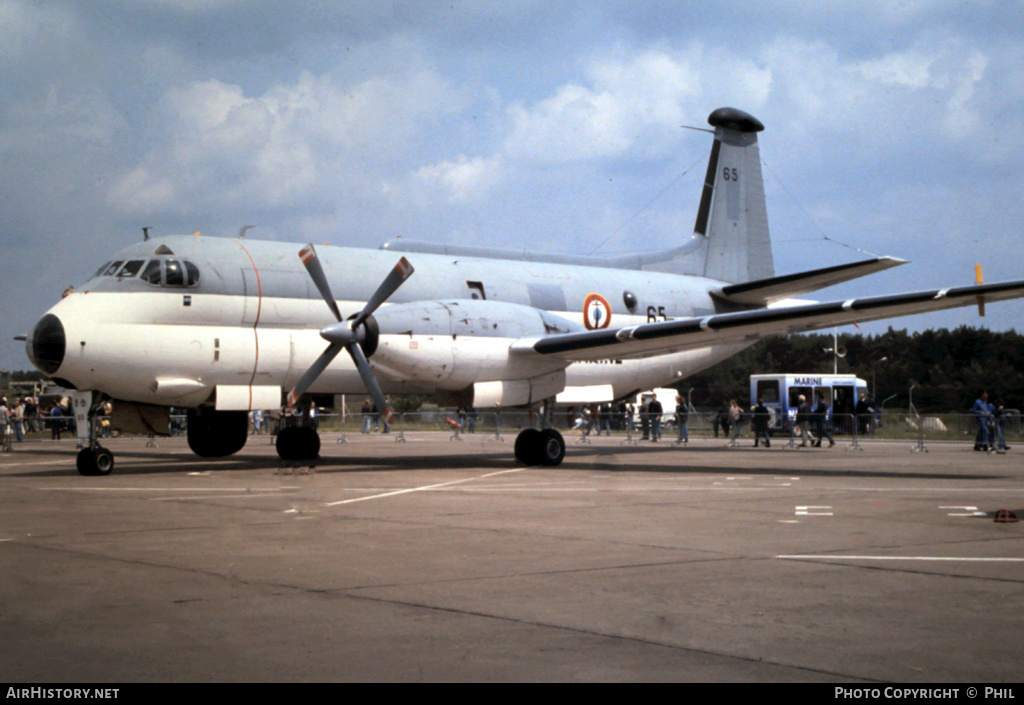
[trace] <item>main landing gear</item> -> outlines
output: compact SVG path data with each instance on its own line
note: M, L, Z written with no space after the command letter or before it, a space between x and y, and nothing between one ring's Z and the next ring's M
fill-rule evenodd
M279 457L284 460L293 461L309 461L318 457L321 444L317 431L310 426L294 426L281 429L277 435L276 446Z
M556 466L561 463L565 455L565 442L559 431L550 428L542 430L528 428L519 433L515 442L515 456L518 461L530 466Z
M566 447L564 439L561 433L551 427L551 420L554 399L549 399L544 402L541 418L543 429L528 428L520 432L515 441L515 456L517 460L529 466L558 466L564 458Z
M321 442L317 431L312 422L311 409L308 402L300 401L298 405L301 412L299 416L283 416L280 422L294 424L280 428L276 438L276 447L279 457L283 460L301 462L314 460L318 457L321 446Z

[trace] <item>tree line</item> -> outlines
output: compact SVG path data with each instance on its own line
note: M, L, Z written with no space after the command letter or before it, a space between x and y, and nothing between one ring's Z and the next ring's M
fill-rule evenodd
M838 360L838 373L853 373L866 381L870 391L874 380L876 402L890 408L907 408L913 383L913 404L919 411L944 412L966 411L983 390L988 390L991 398L1003 400L1008 408L1024 409L1024 336L1014 331L998 332L962 325L954 330L940 329L912 333L891 328L879 335L843 334L839 335L839 347L846 347L846 355ZM692 402L695 407L717 407L726 399L748 400L750 374L785 373L829 374L833 372L832 334L806 334L766 338L741 353L677 384L684 394L692 387Z

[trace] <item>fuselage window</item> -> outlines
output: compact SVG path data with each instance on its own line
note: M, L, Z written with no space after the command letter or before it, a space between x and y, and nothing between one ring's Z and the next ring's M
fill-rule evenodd
M145 263L145 260L132 260L126 262L117 275L120 278L128 278L137 276Z
M161 275L162 271L161 260L154 259L149 261L140 276L142 280L150 284L159 285L161 284Z

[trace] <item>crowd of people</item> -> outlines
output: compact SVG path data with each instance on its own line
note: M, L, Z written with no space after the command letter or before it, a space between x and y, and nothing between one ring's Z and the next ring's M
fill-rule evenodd
M643 394L639 406L625 402L594 404L568 409L569 425L584 438L592 434L609 436L615 431L641 432L641 439L656 442L662 439L664 409L656 394ZM12 442L22 442L27 434L49 430L52 439L60 440L63 433L74 433L74 419L68 398L55 400L42 407L35 396L0 398L0 438L5 449L10 449ZM771 447L771 413L761 398L748 412L734 399L722 404L711 417L714 437L719 437L720 431L734 446L745 433L745 427L749 424L753 432L754 447ZM832 411L826 393L819 391L813 401L800 394L798 407L790 429L790 442L801 447L821 447L824 441L834 447ZM988 392L982 392L970 409L977 425L974 450L1001 453L1006 453L1005 423L1009 413L1002 400L989 401ZM250 429L253 434L275 433L279 428L299 422L290 409L250 412ZM870 434L879 424L879 409L872 399L862 393L855 407L854 421L858 435ZM361 408L362 433L377 431L390 432L373 400L367 399ZM677 394L674 418L678 444L688 444L690 408L681 396ZM478 414L472 406L461 406L456 410L457 424L463 432L474 433ZM310 411L314 428L318 425L320 411L314 404ZM105 418L99 434L110 435L110 422ZM845 424L836 428L837 432L848 433L854 430ZM108 401L104 416L109 418L110 406Z
M6 448L13 442L23 442L26 434L39 432L49 429L54 440L59 440L63 432L74 432L74 418L67 398L55 401L42 408L37 398L33 396L15 397L11 403L7 397L0 398L0 438Z

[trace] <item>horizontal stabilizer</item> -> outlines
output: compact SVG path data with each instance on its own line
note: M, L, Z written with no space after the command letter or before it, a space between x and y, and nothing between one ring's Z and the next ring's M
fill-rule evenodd
M847 281L905 264L906 260L890 257L881 257L873 259L793 274L780 276L739 284L730 285L712 293L716 296L732 303L764 306L777 301L798 296Z

